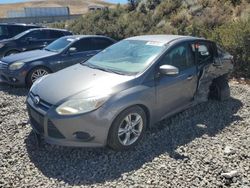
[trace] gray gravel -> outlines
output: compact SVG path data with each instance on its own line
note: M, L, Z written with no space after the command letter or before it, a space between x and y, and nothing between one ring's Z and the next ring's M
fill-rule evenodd
M102 149L71 148L55 146L42 143L41 148L37 148L28 120L25 104L27 90L0 85L0 187L68 187L72 186L93 187L229 187L235 187L250 188L250 86L235 83L231 83L232 98L224 102L210 101L203 103L161 122L146 135L141 144L132 150L124 152L115 152L106 148Z

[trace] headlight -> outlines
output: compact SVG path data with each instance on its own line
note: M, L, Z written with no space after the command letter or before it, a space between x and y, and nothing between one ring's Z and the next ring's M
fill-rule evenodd
M6 44L0 43L0 48L4 47L5 45Z
M14 62L16 63L12 63L9 67L9 70L17 70L23 67L25 63L23 62Z
M104 96L106 97L96 97L84 99L72 99L68 101L67 101L61 105L56 109L57 113L61 115L74 115L89 112L94 110L98 108L104 104L107 101L108 97L109 96Z

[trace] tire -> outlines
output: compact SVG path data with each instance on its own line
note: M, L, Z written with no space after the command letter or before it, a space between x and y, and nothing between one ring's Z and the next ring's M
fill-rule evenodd
M224 76L220 77L215 79L210 87L210 95L209 93L210 98L215 99L220 101L224 101L230 98L230 89L227 78Z
M19 53L20 52L16 50L12 50L10 51L6 53L5 53L4 57L12 55Z
M45 67L41 66L33 68L31 71L30 70L26 78L26 85L29 87L31 87L36 80L37 79L43 76L51 73L51 70Z
M143 109L138 106L133 106L128 108L119 114L114 121L109 131L108 138L108 146L117 151L130 149L131 148L135 146L141 140L145 133L147 122L147 120L146 115ZM129 127L128 118L129 116L130 118L131 122L136 124L132 125L131 123ZM137 119L137 123L135 123L136 118ZM120 135L118 134L120 129ZM129 136L130 134L129 139L128 138L128 134Z

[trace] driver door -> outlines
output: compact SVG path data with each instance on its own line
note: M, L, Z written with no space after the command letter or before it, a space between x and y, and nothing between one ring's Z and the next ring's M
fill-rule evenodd
M173 47L169 50L166 53L160 60L157 71L159 72L159 67L162 65L171 65L177 67L179 70L179 74L174 76L162 75L158 73L156 88L157 104L159 117L160 119L181 109L189 105L192 101L196 90L197 84L197 69L195 63L195 54L192 50L191 45L186 42L184 43L178 44Z

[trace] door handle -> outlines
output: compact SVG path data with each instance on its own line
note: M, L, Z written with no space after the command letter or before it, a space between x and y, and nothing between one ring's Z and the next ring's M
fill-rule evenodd
M193 75L189 75L187 78L187 80L192 80L193 79Z

